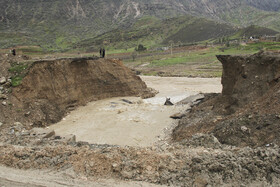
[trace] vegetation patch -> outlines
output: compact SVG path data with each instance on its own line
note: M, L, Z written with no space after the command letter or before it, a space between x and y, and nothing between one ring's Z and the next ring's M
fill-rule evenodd
M24 77L25 76L19 75L12 77L11 81L12 80L12 82L11 82L13 87L16 87L20 85L22 80Z
M15 87L20 85L22 80L25 76L27 71L28 71L29 64L25 63L15 63L11 65L13 66L8 70L13 74L13 75L11 79L12 81L12 86Z

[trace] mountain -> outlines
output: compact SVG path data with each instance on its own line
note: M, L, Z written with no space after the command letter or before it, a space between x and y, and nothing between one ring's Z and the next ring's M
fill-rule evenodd
M133 28L140 19L147 16L156 19L160 22L180 16L184 16L191 15L195 17L203 17L219 23L227 24L236 27L245 27L253 24L270 28L276 30L280 31L280 14L279 10L280 4L280 0L176 0L80 0L0 0L0 7L0 42L1 48L16 45L27 45L38 44L47 50L66 50L75 43L82 41L89 38L93 38L114 30L118 29L126 31Z
M207 19L186 15L188 16L182 16L161 20L155 17L150 16L146 16L139 19L129 28L119 28L102 34L92 38L88 38L79 42L75 44L74 48L84 48L90 50L96 50L100 46L104 45L116 48L129 48L137 46L137 44L141 43L147 47L152 47L156 45L166 45L172 42L176 45L184 44L189 43L194 43L202 41L209 40L234 34L238 29L234 27L227 24L215 22Z

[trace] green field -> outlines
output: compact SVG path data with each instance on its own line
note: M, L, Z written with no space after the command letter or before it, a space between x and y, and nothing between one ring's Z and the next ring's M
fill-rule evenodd
M175 76L206 77L220 77L222 74L222 67L221 63L217 60L216 55L239 55L252 54L256 53L260 50L280 50L280 42L261 42L259 43L252 43L245 46L234 46L230 47L218 46L210 47L197 50L189 50L187 49L181 52L170 54L151 55L146 57L138 57L134 60L131 58L123 61L126 65L140 72L145 75ZM173 50L176 51L176 49Z

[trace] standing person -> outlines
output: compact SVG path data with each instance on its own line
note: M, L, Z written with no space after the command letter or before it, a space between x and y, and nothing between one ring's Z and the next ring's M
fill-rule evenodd
M100 57L102 57L102 55L103 49L101 47L99 53L100 51Z
M103 48L102 56L104 59L105 55L105 48Z
M16 56L16 50L14 49L12 49L12 52L13 56Z

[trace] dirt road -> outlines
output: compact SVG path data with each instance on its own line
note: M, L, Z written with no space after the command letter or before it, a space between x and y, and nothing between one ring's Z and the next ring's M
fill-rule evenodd
M77 141L86 141L92 143L118 145L123 146L127 145L132 146L150 146L157 142L160 138L164 136L164 130L171 126L176 125L176 121L168 117L171 115L186 110L188 106L164 106L165 98L170 97L171 101L175 103L191 95L197 94L201 92L205 93L210 92L220 92L221 88L220 79L188 78L182 77L169 77L165 78L159 77L140 77L145 81L147 85L159 91L159 93L156 97L142 100L142 99L134 97L120 98L114 98L97 101L89 103L86 106L80 107L76 110L72 112L60 122L50 127L50 128L55 130L56 133L63 136L71 134L76 135ZM122 100L125 99L131 102L131 104Z
M0 187L46 187L44 186L54 187L77 186L84 187L92 186L97 187L109 187L113 186L118 187L132 187L130 186L139 187L152 187L163 186L161 185L157 185L144 182L127 181L117 181L112 179L96 180L92 181L85 177L80 177L76 175L74 171L70 170L62 171L40 170L21 170L0 166Z

